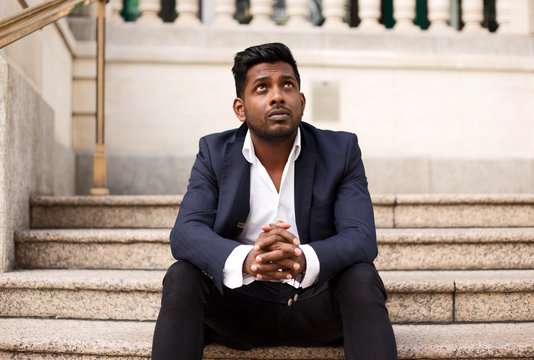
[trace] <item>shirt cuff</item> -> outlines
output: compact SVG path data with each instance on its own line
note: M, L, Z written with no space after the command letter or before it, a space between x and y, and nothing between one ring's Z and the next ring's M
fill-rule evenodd
M225 265L223 269L223 284L230 289L234 289L243 286L244 284L252 282L255 278L251 276L245 276L243 273L243 264L249 252L253 249L253 245L239 245L232 251L226 260ZM251 282L248 278L248 277L253 278Z
M319 276L320 269L320 265L319 260L315 251L309 244L300 245L301 250L302 250L306 260L306 271L301 283L302 288L306 288L311 286L316 283Z

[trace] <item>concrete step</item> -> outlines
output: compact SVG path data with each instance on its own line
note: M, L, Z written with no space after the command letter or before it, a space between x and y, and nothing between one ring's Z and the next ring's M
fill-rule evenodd
M174 224L182 197L178 195L174 196L144 196L74 196L70 197L40 196L34 197L30 200L31 214L31 228L171 228Z
M169 239L170 229L40 229L15 232L16 249L15 253L17 268L49 268L116 269L167 269L174 261L170 250Z
M515 227L534 226L534 195L375 195L373 199L377 227L397 227L401 228L420 227ZM168 228L173 226L182 196L117 196L95 197L82 196L68 197L53 197L39 196L31 199L31 228L110 228L117 227L140 228Z
M121 270L26 270L0 274L0 317L48 317L86 319L154 320L159 312L161 284L165 271ZM534 321L534 270L503 270L499 271L380 271L389 295L388 307L392 321L396 323L439 323L462 322L527 321Z
M529 194L521 195L395 195L394 204L391 208L393 220L390 226L399 228L436 227L522 227L534 226L534 195Z
M52 319L0 318L0 359L23 359L40 360L58 358L71 360L76 359L148 359L150 355L154 322L62 320ZM442 360L469 359L501 360L506 359L534 359L534 323L521 323L461 324L433 325L394 325L400 359L438 359ZM258 348L247 351L233 350L217 344L211 344L205 347L203 359L269 359L273 360L292 359L343 359L343 350L340 346L311 348L295 347L280 347Z
M474 270L481 269L534 269L534 227L524 228L465 228L445 229L441 228L395 229L377 228L377 236L379 247L379 255L376 263L378 268L384 270L416 270L431 269L435 270L464 269ZM16 260L18 268L85 268L108 269L166 269L173 261L169 246L169 237L170 229L36 229L16 232Z
M534 269L534 227L519 227L517 228L408 228L377 229L377 241L379 245L379 253L376 263L377 268L385 270L453 270L512 269Z

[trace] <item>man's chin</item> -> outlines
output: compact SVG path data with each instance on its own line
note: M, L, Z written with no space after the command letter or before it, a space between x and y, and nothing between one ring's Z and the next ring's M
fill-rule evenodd
M277 129L277 131L272 131L259 133L256 133L256 135L264 140L266 140L272 142L283 142L294 139L295 136L297 131L296 129Z

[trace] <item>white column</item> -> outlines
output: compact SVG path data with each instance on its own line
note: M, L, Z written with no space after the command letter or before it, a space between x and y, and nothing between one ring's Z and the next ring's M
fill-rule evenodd
M161 5L160 0L139 0L139 10L141 14L137 21L141 23L161 23L162 19L158 15L159 11L160 13Z
M463 32L472 33L480 33L485 31L481 25L481 23L483 20L483 0L463 0L462 4L462 8L463 20L465 24L464 27Z
M288 19L287 26L294 27L310 27L311 25L307 19L309 11L308 4L308 0L286 0L286 10L288 15Z
M349 25L343 21L345 14L345 0L322 0L323 14L325 21L323 26L327 28L335 28L346 29Z
M511 14L510 1L508 0L502 1L504 0L497 0L496 5L497 21L499 25L497 31L499 34L506 33L512 33L511 20Z
M450 17L450 0L428 0L428 17L430 22L429 31L436 32L452 32L453 28L449 26L447 22Z
M200 25L201 23L197 16L199 9L197 0L176 0L176 4L175 8L177 13L178 13L178 17L175 24L184 25Z
M364 30L371 30L375 31L379 30L383 30L385 28L377 21L380 17L380 0L359 0L359 15L361 22L358 28Z
M529 34L534 34L534 0L497 0L497 19L499 24L498 33Z
M237 25L238 23L233 17L236 11L235 4L235 0L215 0L214 8L215 12L215 18L214 25Z
M413 24L416 16L415 6L416 8L415 0L394 0L394 16L396 23L394 29L395 30L410 32L420 31L420 28Z
M250 25L270 26L274 26L274 22L270 18L272 11L272 0L250 0L250 10L253 17Z
M124 21L122 17L120 15L123 5L123 1L121 0L110 0L109 4L110 10L111 8L110 21L113 22L122 22Z

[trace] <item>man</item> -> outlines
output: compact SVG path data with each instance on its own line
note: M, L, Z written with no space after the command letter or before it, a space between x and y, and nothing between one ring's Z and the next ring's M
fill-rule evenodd
M204 343L213 340L238 349L272 345L325 345L344 342L345 359L397 359L396 344L385 304L386 295L382 282L373 264L377 249L372 205L356 136L348 133L319 130L301 121L306 101L300 90L300 76L290 50L280 42L249 47L236 55L233 70L237 95L232 109L243 124L240 128L202 138L187 190L171 235L171 249L177 262L170 267L164 279L161 310L156 325L152 352L153 359L201 359Z

